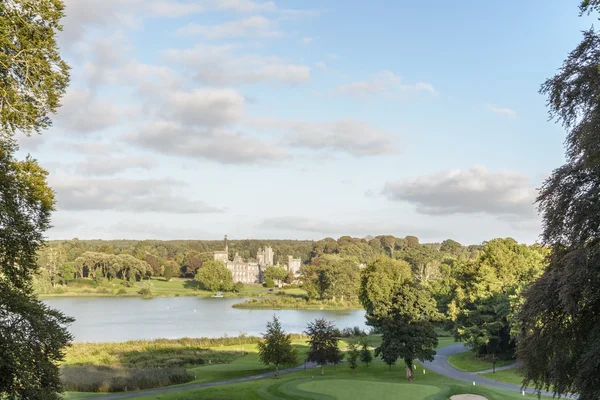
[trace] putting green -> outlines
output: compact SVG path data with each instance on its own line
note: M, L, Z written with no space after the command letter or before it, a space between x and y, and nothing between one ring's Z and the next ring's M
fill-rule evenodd
M389 400L422 399L439 392L440 388L427 385L405 384L381 382L341 379L317 379L310 381L301 383L296 386L297 390L325 395L329 395L336 399L348 399L353 398L358 399L371 398L381 400Z

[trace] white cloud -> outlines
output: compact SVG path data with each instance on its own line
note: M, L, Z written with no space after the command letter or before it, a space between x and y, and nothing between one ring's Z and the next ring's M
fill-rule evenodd
M266 129L278 132L283 132L289 144L295 147L301 147L314 150L336 150L356 156L365 156L387 154L397 152L397 147L393 134L363 121L350 119L322 122L295 121L268 119L254 119L247 122L258 129Z
M177 34L184 35L200 35L208 39L217 39L239 37L278 37L283 35L282 31L277 30L273 21L263 16L253 16L242 20L224 22L224 23L216 25L203 25L191 23L177 30Z
M432 215L442 215L484 213L497 216L516 217L523 219L530 219L535 217L535 209L533 205L535 198L536 192L526 175L507 170L495 172L488 171L485 167L477 165L469 169L444 171L436 174L423 176L410 180L386 182L383 192L390 200L408 202L417 206L417 212Z
M280 231L295 232L311 232L327 236L350 235L356 237L362 237L369 235L391 234L397 236L404 236L408 235L444 237L446 233L433 229L400 224L389 220L375 220L371 219L359 221L343 222L327 220L298 216L282 216L280 217L272 217L264 219L258 226L263 229L272 229Z
M118 124L123 116L123 109L118 107L108 100L96 98L90 89L79 89L71 88L63 98L62 105L55 116L56 126L68 132L81 134L85 134L106 129Z
M230 124L239 120L243 116L245 105L245 100L238 92L232 89L224 89L209 88L205 89L197 89L190 91L179 91L171 93L167 96L163 111L166 116L187 125L192 125L204 127L212 127Z
M381 71L371 76L368 80L351 82L351 83L338 86L335 90L337 94L353 96L357 98L364 98L375 94L397 90L404 92L412 91L417 92L427 92L433 94L437 93L432 85L428 83L418 82L412 85L406 85L401 83L401 78L392 72L388 71Z
M199 13L204 11L202 5L192 1L188 2L168 1L153 1L148 5L148 9L152 14L163 17L169 17L173 18L185 16L192 14Z
M182 214L207 213L220 212L219 208L208 205L203 202L190 199L189 194L184 196L176 192L183 193L188 186L185 182L169 179L145 179L141 180L112 178L108 179L86 179L75 177L63 177L51 176L51 185L57 194L57 209L62 210L78 211L87 210L103 210L145 212L160 212Z
M200 45L189 49L170 49L165 52L165 61L184 67L197 81L211 85L226 85L267 82L302 83L310 80L310 67L291 63L278 57L253 54L233 54L234 47L229 45L215 46Z
M488 110L494 113L508 117L512 118L516 117L516 113L514 110L507 108L502 108L494 106L495 105L486 104L485 107Z
M288 156L287 152L276 144L263 141L258 138L238 133L232 133L218 129L208 129L204 130L186 127L176 122L168 121L156 121L148 124L129 137L129 142L140 147L156 151L162 154L166 154L211 160L224 164L252 164L265 163L282 160Z
M305 45L307 45L313 42L315 38L306 36L301 38L301 43Z
M153 158L146 156L134 156L130 155L117 157L108 155L106 156L102 156L94 155L82 162L75 165L74 169L77 174L88 176L110 176L133 169L139 169L148 170L157 166L159 164Z
M319 61L315 63L315 65L316 67L323 70L327 70L328 68L325 62L323 61Z

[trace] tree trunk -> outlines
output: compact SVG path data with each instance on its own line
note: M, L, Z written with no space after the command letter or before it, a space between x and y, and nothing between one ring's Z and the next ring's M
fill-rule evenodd
M324 375L324 367L325 366L321 365L321 375Z
M276 369L275 372L275 377L278 378L279 378L279 373L278 364L275 364Z
M414 376L412 370L413 360L411 359L405 359L404 361L405 363L406 379L412 382L414 380Z

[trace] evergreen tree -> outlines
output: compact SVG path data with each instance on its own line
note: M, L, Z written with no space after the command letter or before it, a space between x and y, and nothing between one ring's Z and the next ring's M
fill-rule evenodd
M296 349L292 347L291 340L291 336L283 331L279 319L275 316L273 316L273 321L267 323L267 330L265 334L263 334L263 340L258 343L259 360L266 365L271 364L275 364L275 376L279 378L279 365L292 364L297 361L297 353Z
M352 343L348 345L347 357L349 366L351 369L353 374L355 373L355 369L357 368L360 355L360 353L358 347L354 344Z

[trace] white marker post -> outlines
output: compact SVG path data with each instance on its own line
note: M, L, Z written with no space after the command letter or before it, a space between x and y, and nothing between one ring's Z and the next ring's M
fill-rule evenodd
M476 384L474 380L473 382L473 386L477 385Z
M424 368L423 370L423 374L427 373L426 372Z

